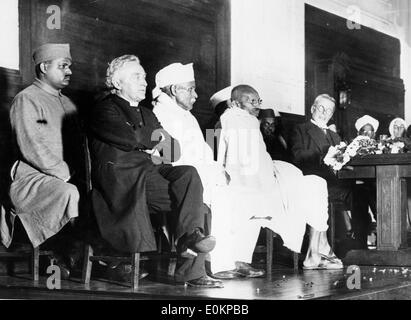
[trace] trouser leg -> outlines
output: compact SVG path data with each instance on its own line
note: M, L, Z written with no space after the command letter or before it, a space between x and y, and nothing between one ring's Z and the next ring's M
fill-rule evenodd
M197 172L194 168L186 166L177 167L165 166L158 166L146 174L146 189L147 201L150 213L169 212L172 219L172 223L175 227L175 238L178 239L193 232L195 228L199 228L204 231L204 217L206 210L202 198L203 188ZM187 281L199 278L206 275L205 268L205 254L198 254L197 257L183 258L179 259L176 274L176 278L182 281Z
M185 166L174 167L168 166L158 166L146 175L146 185L147 201L150 212L167 211L172 211L173 217L175 221L175 231L176 239L181 238L184 234L193 232L194 228L199 228L204 231L204 216L206 212L203 203L203 189L200 178L197 172L193 167Z
M197 279L202 277L206 275L205 265L206 253L199 253L196 257L192 256L184 259L179 259L177 267L178 268L175 274L176 281L180 282L184 282Z
M365 248L367 245L367 239L369 227L371 222L371 218L369 214L369 203L368 190L367 186L361 185L357 185L353 203L352 219L353 221L353 229L355 236L356 240L358 241L360 246Z

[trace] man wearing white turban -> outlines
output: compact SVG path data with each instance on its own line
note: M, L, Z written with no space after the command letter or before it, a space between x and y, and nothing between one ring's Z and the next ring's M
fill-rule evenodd
M153 103L153 110L163 127L179 142L181 151L180 159L172 165L190 165L195 167L200 175L204 190L203 196L204 202L211 208L212 216L212 231L219 239L214 250L210 253L211 257L211 268L215 276L222 279L244 276L249 277L258 277L264 275L264 271L255 269L250 266L252 256L260 230L260 225L248 220L243 223L238 219L236 224L232 224L228 212L232 211L231 203L239 200L231 190L226 187L226 179L223 167L214 161L214 157L212 149L205 141L198 123L194 116L190 113L197 98L193 68L193 64L185 65L177 63L168 66L157 73L156 78L157 87L152 94L156 99ZM238 237L230 237L232 227L240 231ZM234 241L240 250L233 250L230 246ZM221 273L235 268L236 272L226 273ZM241 206L237 209L241 211Z
M376 185L374 179L364 179L360 180L357 180L354 189L353 197L352 228L353 236L361 248L367 248L367 244L368 234L374 229L369 211L370 209L375 219L377 218L376 205ZM379 121L369 115L365 115L356 121L355 126L359 136L369 137L371 139L375 139L377 131L379 127Z
M378 131L379 125L379 121L372 117L368 115L365 115L357 120L355 124L356 129L359 135L363 136L367 136L371 139L375 139L376 132Z
M273 169L268 176L264 168L247 168L253 171L255 169L269 181L269 186L273 186L276 192L270 192L264 189L267 185L256 184L246 176L236 175L232 170L232 166L228 165L222 160L224 155L236 157L230 152L234 149L219 150L219 163L213 162L211 149L205 142L198 124L195 119L189 112L192 108L197 96L194 92L189 105L185 105L178 96L178 86L185 86L196 87L192 78L185 83L174 83L162 89L163 93L154 103L154 112L164 127L181 145L181 160L197 168L203 183L205 192L209 196L204 196L205 202L211 207L212 215L212 230L218 241L214 250L211 254L211 268L216 278L227 279L241 276L254 277L262 276L264 272L251 267L252 256L261 227L269 227L282 236L286 246L295 252L300 252L302 240L305 230L305 220L297 219L281 214L288 205L288 201L284 201L284 192L276 184ZM315 246L311 246L304 266L311 269L322 268L342 268L341 262L333 255L329 246L322 252L329 260L322 261L321 256ZM259 157L259 149L262 145L265 153L265 146L263 142L251 144L253 150L248 153L240 152L242 156ZM321 229L327 230L327 195L325 181L323 185L325 191L324 208ZM323 239L313 237L317 247ZM229 135L230 129L225 129L223 124L222 132ZM218 98L213 100L216 105L221 102ZM254 117L257 123L258 107ZM195 149L199 149L199 152L189 152ZM223 115L228 113L233 109L228 109ZM287 166L284 171L291 172ZM241 164L244 159L237 159ZM319 200L315 197L313 203ZM288 225L285 220L292 222ZM258 129L257 134L261 135Z

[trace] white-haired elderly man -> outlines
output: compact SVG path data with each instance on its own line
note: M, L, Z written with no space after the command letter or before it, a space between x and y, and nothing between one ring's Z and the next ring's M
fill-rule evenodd
M338 145L341 141L340 136L336 133L329 129L328 124L335 111L335 99L327 94L321 94L315 100L311 108L311 119L305 123L297 125L291 135L290 142L292 160L294 164L302 170L305 175L317 175L325 179L327 183L330 201L338 201L342 203L344 214L347 214L352 208L352 191L353 185L350 181L337 179L338 178L331 168L326 165L323 161L330 147ZM347 239L346 243L350 246L351 239ZM345 248L342 252L349 248Z
M177 249L183 263L176 272L176 280L194 287L211 288L222 287L222 283L208 277L205 271L205 256L215 247L215 238L203 235L205 209L202 196L203 190L201 181L195 168L188 166L174 167L166 163L172 160L166 149L171 149L171 139L150 109L140 104L146 97L146 72L135 55L124 55L113 60L108 67L106 85L113 93L96 105L92 112L90 146L92 165L92 178L93 186L92 199L93 207L102 236L116 249L123 252L146 252L156 250L156 243L151 224L150 215L160 212L169 212L170 225L175 226L174 234L177 240ZM163 164L158 164L158 158L153 155L155 151L162 152Z

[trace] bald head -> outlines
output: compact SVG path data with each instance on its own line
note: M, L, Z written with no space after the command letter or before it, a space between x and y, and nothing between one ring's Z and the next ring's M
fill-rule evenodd
M235 87L234 87L231 93L231 100L234 101L240 101L243 96L249 94L254 94L258 95L258 93L255 89L248 85L240 85Z
M232 102L238 107L246 111L253 116L258 117L259 112L260 108L262 102L258 93L255 89L250 86L246 85L240 85L232 89L231 98Z

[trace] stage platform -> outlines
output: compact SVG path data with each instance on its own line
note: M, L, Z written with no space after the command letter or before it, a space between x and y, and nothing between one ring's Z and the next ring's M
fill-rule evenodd
M80 300L187 300L263 300L306 300L319 299L344 300L411 299L411 270L405 268L361 267L361 289L350 290L347 286L347 280L349 276L346 269L342 271L302 271L295 273L289 268L277 267L270 276L259 279L247 279L224 281L225 287L221 289L197 289L173 284L171 278L166 281L149 277L142 280L139 289L135 292L125 283L93 279L89 285L85 285L78 279L67 281L62 281L60 290L49 290L46 285L47 279L43 276L38 283L33 282L27 274L0 277L0 299L47 299Z

